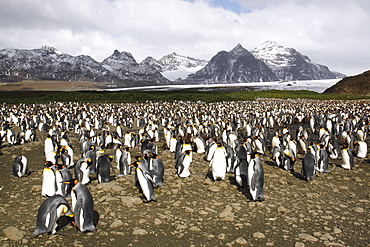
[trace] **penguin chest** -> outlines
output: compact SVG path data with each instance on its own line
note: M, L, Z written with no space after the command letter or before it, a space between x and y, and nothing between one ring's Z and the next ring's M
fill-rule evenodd
M81 165L80 170L81 168L82 174L82 179L81 183L84 184L86 184L90 182L89 175L89 167L86 162L83 162Z

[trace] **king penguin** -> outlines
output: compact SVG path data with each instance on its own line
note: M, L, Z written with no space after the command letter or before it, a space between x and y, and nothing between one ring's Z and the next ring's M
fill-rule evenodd
M163 161L162 160L157 154L151 153L149 155L151 159L152 165L152 171L151 169L152 176L154 183L154 187L163 186L164 167Z
M258 201L263 201L264 199L264 194L263 190L264 186L264 171L260 157L258 154L255 154L253 158L251 160L248 167L248 180L250 191L251 196L253 201L260 200Z
M93 199L90 192L86 186L76 180L72 180L73 186L71 194L72 200L72 209L74 213L74 218L78 229L83 232L90 231L95 231L94 218L93 220L94 214L94 204Z
M129 147L125 147L127 148L121 148L121 153L120 157L118 161L118 165L119 173L118 177L122 177L130 174L131 172L131 166L130 168L131 160L131 155L129 151Z
M190 165L192 161L191 150L185 150L184 152L179 155L176 161L175 169L178 176L183 178L191 176L190 175Z
M13 175L15 177L20 177L27 176L28 174L27 162L27 158L25 156L21 155L19 156L18 156L14 159L12 167Z
M56 179L55 173L54 164L46 160L45 165L43 172L42 192L42 196L47 197L49 197L54 196L57 190Z
M37 216L36 225L35 231L33 233L34 237L44 233L55 234L57 230L57 220L63 215L65 215L72 218L74 216L67 201L63 196L59 195L54 195L54 196L47 198L39 207Z
M315 159L314 154L310 151L307 150L307 151L303 157L302 164L302 173L304 177L304 178L307 182L313 178L315 174Z
M135 177L135 184L136 184L143 195L145 200L144 202L146 202L157 201L157 200L154 194L154 182L148 167L148 165L145 159L141 158L134 162L132 165L136 167L135 172L136 170Z
M227 167L227 161L226 156L227 158L227 153L225 147L221 144L223 143L217 143L217 147L213 154L213 156L210 162L210 166L212 167L212 172L213 180L224 180L225 178Z
M111 163L113 160L113 156L111 156L107 154L104 155L100 156L97 161L97 173L96 171L98 182L101 183L108 183L110 180L110 170L112 169L113 172L113 168Z
M352 152L350 148L345 144L344 144L341 152L342 158L342 168L349 170L354 168L354 161Z

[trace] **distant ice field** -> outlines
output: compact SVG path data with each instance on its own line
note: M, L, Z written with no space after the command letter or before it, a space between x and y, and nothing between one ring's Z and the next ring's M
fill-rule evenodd
M246 90L246 88L250 87L256 90L307 90L322 93L328 88L337 83L341 79L329 79L327 80L321 80L295 81L273 82L262 82L244 83L222 84L210 84L188 85L173 85L151 86L136 87L114 88L106 89L106 91L138 91L169 91L179 89L208 89L212 92L212 88L229 87L234 87Z

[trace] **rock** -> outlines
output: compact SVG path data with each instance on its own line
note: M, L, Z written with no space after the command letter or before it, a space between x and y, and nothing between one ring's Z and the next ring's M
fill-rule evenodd
M277 210L278 213L289 213L290 211L291 210L284 208L286 207L280 206Z
M334 234L338 234L342 232L342 230L338 229L340 228L334 227L333 232Z
M115 219L111 225L110 224L110 228L115 228L119 227L123 225L123 222L121 220Z
M226 239L226 235L223 233L220 234L216 237L220 240L225 240Z
M294 246L297 247L305 247L305 244L301 242L296 242Z
M299 234L298 233L298 237L301 239L313 242L317 242L319 239L311 235L303 233Z
M202 230L198 227L196 226L192 226L188 229L191 231L195 232L199 232Z
M355 207L353 210L354 212L363 213L365 210L363 208L359 207Z
M321 237L320 235L320 239L325 241L326 240L334 241L332 240L334 240L334 236L333 238L329 233L327 233L323 234Z
M22 239L24 237L25 233L25 232L21 230L14 226L11 226L4 229L3 232L6 236L8 238L11 240L18 241Z
M213 186L209 187L209 190L213 192L219 192L220 190L220 188L216 186Z
M148 231L144 229L135 229L132 234L135 235L144 235L148 234Z
M256 232L251 235L255 238L262 239L266 238L265 237L265 235L263 233L259 232Z
M248 243L244 238L240 237L241 238L237 238L235 241L235 243L239 244L240 245L247 245Z
M194 211L194 209L187 207L185 208L185 212L189 213L193 213Z
M137 205L142 204L142 200L141 199L136 197L124 196L125 197L121 197L121 202L122 200L123 205L130 208L134 206L132 205Z
M32 185L31 190L31 192L40 192L41 194L42 189L42 185Z
M156 218L155 220L154 218L154 225L158 225L162 224L162 221L160 219Z

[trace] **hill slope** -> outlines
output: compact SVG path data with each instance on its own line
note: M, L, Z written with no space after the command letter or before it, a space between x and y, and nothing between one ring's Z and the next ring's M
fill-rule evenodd
M370 94L370 70L368 70L361 74L344 78L340 81L331 87L325 90L323 94L335 94L348 95L369 96Z

